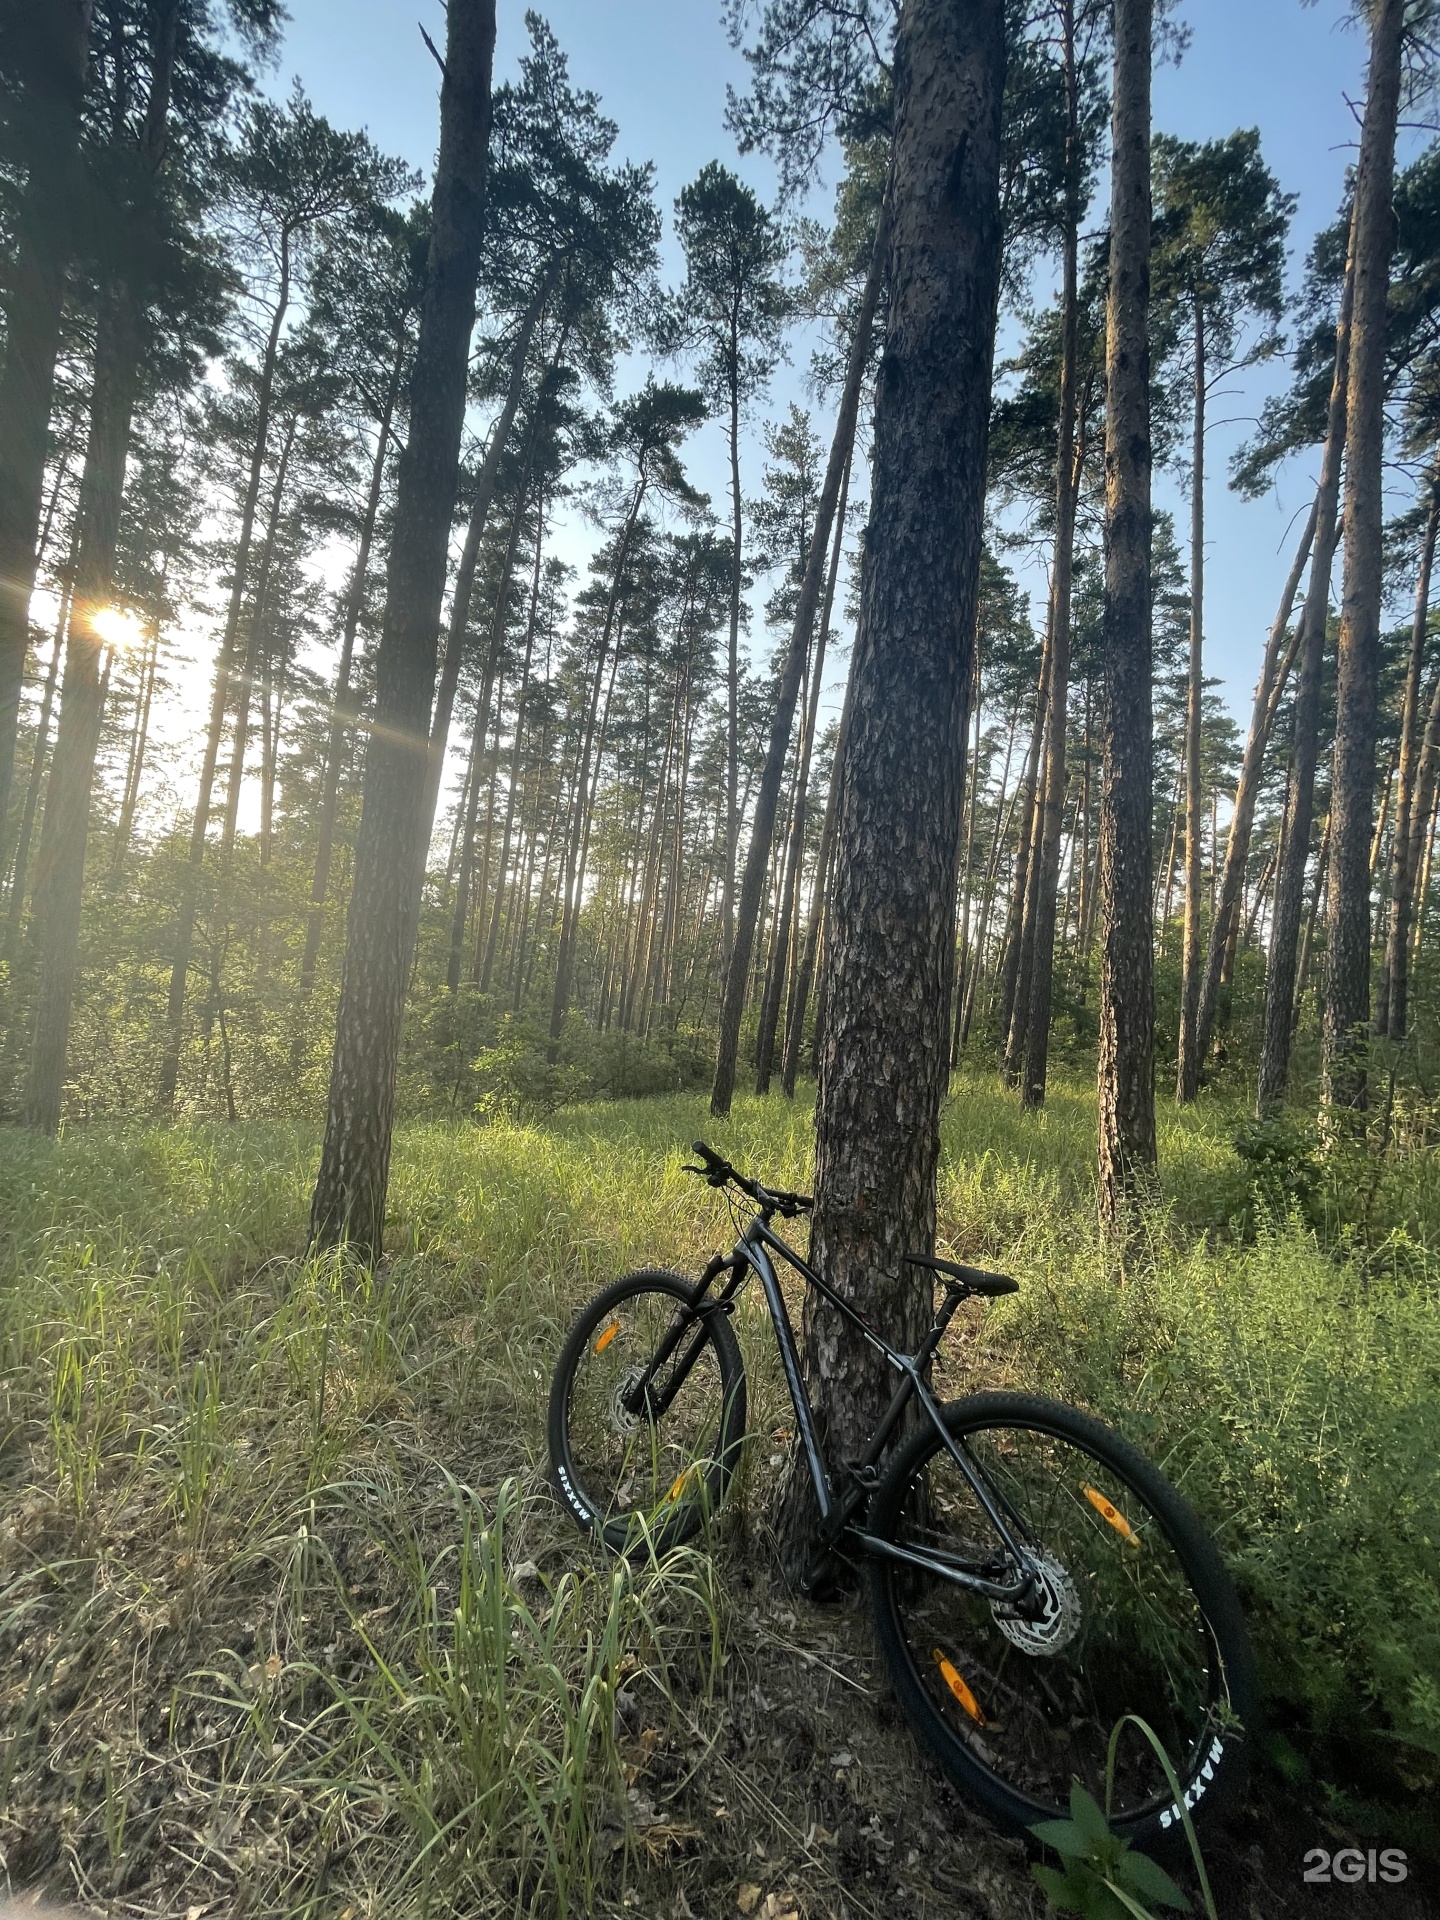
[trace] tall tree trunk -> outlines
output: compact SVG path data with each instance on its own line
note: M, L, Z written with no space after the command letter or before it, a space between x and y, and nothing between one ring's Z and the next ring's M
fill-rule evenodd
M1276 882L1267 971L1261 1058L1257 1086L1256 1116L1263 1119L1281 1105L1287 1082L1297 994L1298 947L1305 904L1305 878L1310 849L1324 656L1344 454L1354 280L1354 215L1337 325L1335 358L1316 506L1316 525L1307 593L1297 629L1299 667L1293 714L1293 742L1285 813L1286 829Z
M1055 930L1066 765L1074 531L1079 476L1076 463L1077 378L1080 125L1073 0L1062 0L1062 25L1066 102L1066 207L1062 277L1062 340L1055 490L1056 519L1051 588L1052 663L1048 709L1044 797L1038 837L1038 864L1021 1094L1023 1106L1034 1109L1044 1104L1053 990Z
M588 807L586 803L601 690L631 542L646 489L646 476L643 471L634 490L618 548L602 631L600 647L581 738L574 809L568 840L561 891L562 913L550 1022L548 1054L552 1065L556 1058L571 994L583 879L583 852L588 840Z
M1000 266L999 159L1005 48L1001 0L905 0L897 27L887 272L891 303L875 421L871 512L852 674L855 692L843 768L827 972L828 1001L816 1114L816 1199L810 1256L837 1292L904 1349L915 1348L929 1319L930 1276L902 1261L934 1245L939 1110L945 1092L965 740L982 539L987 436ZM892 1393L893 1377L849 1325L811 1296L806 1306L805 1360L818 1426L832 1461L854 1456ZM801 1465L788 1477L780 1537L794 1557L813 1522L814 1494Z
M1156 1167L1151 816L1153 800L1149 362L1151 0L1116 0L1110 265L1106 336L1105 556L1103 765L1100 804L1101 959L1098 1078L1100 1215L1111 1228L1128 1222L1134 1202L1150 1187Z
M1246 746L1234 799L1222 878L1207 948L1205 969L1197 1014L1195 1048L1198 1071L1203 1069L1217 1025L1223 1023L1222 990L1231 976L1251 836L1264 761L1282 695L1299 648L1299 625L1290 646L1285 644L1290 617L1302 574L1316 537L1320 508L1318 491L1283 589L1276 619L1270 631L1255 694Z
M400 1030L418 908L429 729L449 533L456 494L470 342L484 227L495 23L495 0L450 0L429 255L410 393L408 438L398 469L396 511L387 570L386 610L377 654L375 730L370 734L322 1155L311 1211L311 1241L323 1246L347 1242L365 1261L377 1259L382 1249Z
M802 732L800 758L796 780L774 953L757 1039L757 1094L769 1092L777 1027L789 963L792 926L798 915L804 861L809 774L818 714L829 627L843 545L851 461L847 457L835 519L830 559L812 666L810 696Z
M739 347L736 341L732 345L728 440L731 475L732 519L732 565L727 660L725 859L722 880L723 967L728 980L735 940L735 882L738 854L739 818L739 743L738 720L739 662L738 644L742 571L742 503L738 445L739 423ZM739 968L739 987L743 991L747 965ZM712 1094L712 1111L728 1111L728 1095L724 1107L716 1110Z
M233 852L248 743L252 700L268 641L270 584L273 570L276 539L289 464L299 424L299 411L294 411L287 422L277 463L269 514L261 547L255 593L251 609L243 667L236 683L237 693L221 840L221 861L228 862Z
M107 296L98 324L89 439L81 488L79 544L68 628L56 748L43 818L34 907L37 936L38 975L31 1057L22 1114L27 1125L54 1134L60 1123L71 1012L78 964L83 885L92 785L102 717L101 640L94 621L110 600L126 464L142 343L141 318L129 286L121 281Z
M68 625L79 530L78 519L70 556L37 723L33 754L26 786L26 792L11 871L4 955L7 965L13 966L26 891L31 843L45 771L52 715Z
M848 675L836 740L820 844L813 877L811 903L803 946L787 1017L781 1086L787 1099L795 1097L808 1003L817 968L833 867L843 762L853 708L854 678L853 668ZM817 1008L815 1044L818 1049L820 1026Z
M501 462L524 389L524 376L533 335L559 276L561 262L556 261L544 275L523 318L512 357L509 385L502 411L492 433L478 479L456 577L430 727L424 819L430 824L420 838L427 846L438 801L455 694L458 684L479 551L496 489Z
M351 581L347 596L321 788L316 851L299 982L301 1003L307 1001L313 988L323 930L333 853L340 783L349 737L357 716L351 685L354 648L363 609L370 551L379 510L387 448L409 340L402 338L397 345L378 426L370 480Z
M152 618L137 696L136 711L120 813L110 858L110 884L117 884L122 872L132 836L148 743L150 721L157 675L160 638L160 615L158 606Z
M250 551L268 444L276 367L283 326L290 302L292 236L288 228L282 230L276 303L262 361L257 393L254 438L241 513L227 614L218 654L196 805L192 821L187 861L182 874L166 1014L166 1033L155 1105L162 1114L172 1112L175 1098L198 895L225 719L229 704L235 652L247 584Z
M545 521L544 498L537 501L535 553L525 646L516 702L516 713L506 805L494 903L483 953L474 971L481 992L489 993L496 959L506 888L506 877L519 788L524 727L524 706L528 690L538 616Z
M1051 613L1048 604L1029 747L1017 798L1018 828L1011 894L1007 912L999 982L999 1034L1002 1070L1008 1083L1013 1082L1018 1067L1012 1059L1010 1045L1016 1002L1019 997L1024 960L1024 915L1030 892L1030 873L1048 707L1052 637Z
M1201 757L1203 705L1204 468L1206 357L1203 304L1196 298L1193 319L1194 388L1193 396L1190 600L1190 630L1185 741L1185 890L1176 1100L1181 1103L1193 1102L1199 1087L1198 1017L1201 981L1202 802Z
M730 1112L748 973L798 691L826 575L826 561L838 503L848 471L887 242L882 213L858 313L825 478L817 508L771 726L732 938L727 928L727 964L711 1105L712 1114L723 1116Z
M1336 730L1331 792L1326 985L1322 1046L1322 1104L1331 1116L1363 1111L1367 1097L1366 1046L1370 1017L1370 855L1377 711L1380 617L1383 580L1383 448L1387 296L1393 236L1392 193L1405 0L1378 0L1373 12L1368 86L1355 191L1353 261L1354 285L1347 405L1343 594L1337 653Z
M13 13L12 52L20 96L15 108L30 159L29 175L14 207L13 249L7 275L4 366L0 374L0 823L7 819L29 632L29 605L34 583L48 446L48 430L67 270L72 249L79 187L77 156L80 116L87 75L92 0L25 0Z
M39 968L32 1049L24 1106L26 1124L54 1133L59 1126L78 956L90 804L108 674L102 675L96 617L111 597L131 428L145 338L143 290L122 271L106 287L98 320L88 442L78 504L79 533L55 754L42 828L35 906ZM142 255L153 236L155 213L152 196L165 152L172 83L180 28L181 0L165 0L153 17L152 65L144 118L137 143L136 198L125 208L132 248ZM131 137L123 122L116 132L122 141Z
M1390 865L1390 906L1385 958L1377 990L1375 1032L1398 1042L1405 1038L1408 1019L1408 954L1418 850L1413 832L1418 768L1421 751L1422 680L1428 628L1430 588L1437 534L1440 529L1440 473L1439 469L1430 477L1430 500L1418 571L1410 653L1405 688L1399 761L1399 780Z

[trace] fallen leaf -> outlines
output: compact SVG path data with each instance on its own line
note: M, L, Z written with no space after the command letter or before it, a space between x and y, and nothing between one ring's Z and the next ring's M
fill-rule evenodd
M743 1915L752 1915L760 1902L762 1890L756 1883L742 1883L738 1889L736 1903L738 1911ZM187 1916L187 1920L194 1920L194 1916Z

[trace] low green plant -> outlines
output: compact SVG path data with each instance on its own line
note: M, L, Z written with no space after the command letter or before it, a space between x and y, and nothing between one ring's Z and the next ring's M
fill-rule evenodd
M1030 1830L1036 1839L1061 1857L1062 1869L1035 1862L1030 1869L1053 1911L1084 1916L1084 1920L1152 1920L1154 1907L1188 1911L1191 1902L1161 1865L1114 1834L1102 1808L1077 1781L1070 1792L1070 1819L1038 1823Z

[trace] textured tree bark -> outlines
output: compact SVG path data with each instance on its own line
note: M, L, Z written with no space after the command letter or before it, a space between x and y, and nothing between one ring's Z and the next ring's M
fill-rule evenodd
M110 599L132 416L139 374L142 323L129 287L120 282L107 297L98 324L89 437L79 505L80 532L66 646L55 754L43 817L34 904L38 973L31 1056L22 1114L27 1125L54 1134L60 1123L71 1011L78 964L83 885L92 785L102 717L101 637L93 623Z
M1076 182L1081 159L1073 0L1063 0L1062 25L1066 104L1066 164L1067 198L1062 275L1062 340L1055 492L1056 520L1050 615L1052 647L1044 789L1038 837L1038 868L1031 939L1030 978L1021 1073L1021 1105L1033 1109L1044 1104L1053 990L1055 930L1066 763L1074 534L1078 475L1076 463L1079 197Z
M1385 958L1376 992L1375 1033L1399 1042L1405 1038L1408 1021L1408 954L1412 906L1419 851L1413 832L1418 768L1421 751L1422 678L1428 628L1429 598L1437 534L1440 529L1440 472L1430 478L1430 501L1417 578L1414 615L1405 690L1399 760L1399 777L1390 865L1390 901Z
M880 289L886 242L882 214L858 314L825 479L819 500L770 731L732 936L727 926L727 963L720 1015L717 1060L711 1100L712 1115L727 1116L733 1094L741 1023L757 922L798 691L826 575L826 561L839 498L848 473L873 322ZM733 864L733 848L726 857Z
M1151 0L1115 0L1111 234L1106 353L1105 545L1103 761L1099 810L1101 939L1098 1082L1100 1215L1110 1228L1128 1225L1156 1172L1151 812L1153 798L1149 365Z
M351 687L354 648L364 603L370 551L379 510L386 457L408 343L403 337L397 346L379 422L370 480L351 581L347 594L318 815L317 844L299 985L302 1005L313 989L322 936L333 854L340 782L348 736L358 716Z
M432 232L410 393L408 438L398 469L395 519L387 570L386 606L376 664L376 723L369 742L323 1148L311 1214L311 1240L320 1247L348 1243L363 1260L375 1260L382 1250L400 1028L419 900L416 851L423 828L429 726L449 533L456 492L469 348L483 235L495 25L495 0L450 0L441 99L441 133L432 204Z
M1185 744L1185 873L1182 963L1176 1097L1181 1104L1195 1100L1200 1078L1198 1019L1201 984L1201 923L1202 841L1201 742L1203 699L1204 471L1206 372L1203 304L1195 301L1193 338L1194 374L1192 437L1191 563L1190 572L1190 633Z
M1257 1083L1256 1117L1264 1119L1282 1103L1287 1081L1297 995L1297 967L1313 815L1323 664L1345 442L1350 339L1354 287L1352 222L1350 252L1337 322L1336 351L1316 507L1316 523L1307 594L1298 625L1299 665L1293 716L1293 745L1286 805L1286 834L1277 876L1267 971L1261 1059Z
M933 1246L940 1104L945 1091L964 754L976 611L1001 239L998 184L1005 53L1002 0L906 0L899 17L894 64L894 135L887 272L891 302L875 419L872 498L853 671L853 707L843 767L827 965L828 999L816 1115L816 1197L811 1254L837 1291L903 1347L914 1348L928 1322L929 1280L901 1258ZM833 1463L852 1458L889 1398L894 1379L846 1322L811 1299L806 1308L805 1365L822 1438ZM792 1559L803 1553L814 1497L803 1468L790 1474L779 1518L780 1539Z
M1244 756L1235 794L1222 879L1209 937L1196 1024L1197 1071L1203 1069L1217 1025L1223 1025L1221 991L1230 978L1260 779L1280 699L1298 650L1299 629L1289 647L1285 642L1296 593L1315 540L1320 504L1318 491L1283 589L1277 615L1269 636L1254 699Z
M1335 746L1331 790L1326 983L1322 1043L1322 1106L1335 1124L1346 1111L1362 1113L1367 1101L1366 1045L1370 1019L1370 848L1374 783L1382 573L1384 393L1388 282L1393 236L1392 192L1405 0L1379 0L1373 11L1369 76L1355 192L1353 255L1354 288L1348 375L1344 519L1344 581L1339 632Z
M17 202L5 308L5 354L0 379L0 823L8 816L20 701L29 639L29 604L34 583L48 444L47 436L67 269L71 252L77 200L77 156L80 116L87 76L91 0L29 0L17 9L11 36L31 170Z

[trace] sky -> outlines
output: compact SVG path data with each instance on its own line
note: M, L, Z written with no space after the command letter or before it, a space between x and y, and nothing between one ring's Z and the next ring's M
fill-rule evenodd
M1265 157L1284 189L1298 196L1287 274L1298 285L1311 237L1336 215L1346 165L1353 156L1364 80L1364 42L1340 0L1179 0L1176 17L1190 29L1190 43L1179 63L1158 67L1153 90L1154 128L1196 141L1258 125ZM553 0L543 11L569 58L574 83L594 89L621 130L617 149L627 159L653 161L665 224L664 271L673 285L682 270L669 219L678 190L710 159L719 157L769 201L774 193L774 170L761 155L740 156L724 124L726 82L744 87L747 69L721 27L719 0ZM1242 726L1246 722L1260 653L1313 485L1313 462L1291 461L1265 500L1244 502L1225 485L1229 455L1246 435L1267 393L1285 386L1288 368L1281 360L1237 376L1212 406L1208 440L1206 660ZM292 20L266 90L282 96L297 75L317 108L342 126L365 126L377 144L429 173L438 131L438 75L417 23L444 44L440 0L290 0ZM743 456L746 492L759 490L762 419L783 418L790 400L814 407L805 383L809 347L802 341L772 381L768 399L749 430ZM691 441L686 456L692 478L722 507L728 482L721 427L712 422ZM513 74L525 41L522 7L500 0L496 82ZM1156 473L1155 504L1172 510L1184 541L1189 502L1183 475ZM574 522L562 537L572 562L595 537ZM1044 578L1028 576L1039 621ZM814 197L813 212L826 212L833 180ZM830 417L817 408L815 425L828 446ZM1103 181L1091 222L1103 220Z

